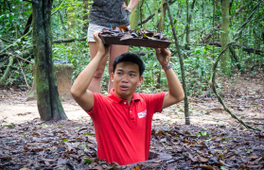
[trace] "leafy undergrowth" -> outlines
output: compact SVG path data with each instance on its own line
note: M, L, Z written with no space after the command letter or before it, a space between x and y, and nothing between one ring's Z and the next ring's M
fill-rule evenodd
M0 128L0 169L18 169L25 168L22 170L31 169L94 169L98 170L105 169L133 169L137 170L152 169L165 169L169 170L178 169L207 169L211 170L224 169L264 169L264 136L263 132L256 132L252 130L233 127L214 125L203 125L203 127L191 125L169 125L156 126L152 131L152 135L150 151L150 160L144 162L123 166L116 164L109 164L96 158L96 144L93 127L87 123L74 121L43 122L38 119L34 119L33 121L17 125L13 124L4 126Z

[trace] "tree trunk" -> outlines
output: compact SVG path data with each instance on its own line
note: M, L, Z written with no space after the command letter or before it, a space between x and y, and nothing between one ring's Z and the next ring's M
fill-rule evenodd
M128 6L130 1L131 0L125 0L126 5Z
M130 26L131 30L133 29L137 30L135 29L138 29L138 25L139 21L138 23L140 11L140 5L137 5L131 13L130 16ZM141 0L140 0L138 4L141 4Z
M189 0L186 0L186 17L187 23L185 28L186 30L186 44L185 49L189 48L188 47L189 41L189 34L190 28L189 23L190 25L189 20Z
M35 75L36 79L37 99L38 108L40 115L41 119L46 121L53 120L68 119L63 109L62 105L60 101L59 96L56 80L56 76L54 70L52 58L52 44L51 21L51 13L53 0L33 0L32 6L33 26L33 36L32 40L33 44L33 51L35 59Z
M231 53L231 58L233 58L234 62L237 67L239 71L243 73L243 71L241 65L240 65L238 57L236 55L235 51L231 45L229 48L229 49Z
M153 1L155 13L154 21L154 25L157 25L158 23L158 17L159 9L158 2L157 1L159 0L155 0Z
M229 33L229 5L230 1L228 0L222 0L222 29L221 38L222 50L224 49L226 45L229 41L228 35ZM229 50L226 50L221 60L221 68L222 72L228 75L232 74L231 73L230 62Z
M185 95L184 102L184 107L185 119L185 123L186 125L190 125L189 109L188 94L186 86L185 77L185 72L183 59L182 57L180 48L177 36L174 25L172 17L170 10L170 7L169 0L166 0L167 4L168 14L170 20L171 28L172 26L172 31L175 41L175 45L177 49L179 59L180 63L181 71L182 84L184 91Z
M189 15L189 2L190 1L186 0L187 10L187 24L185 30L186 28L186 42L185 49L187 50L189 49L189 45L190 37L189 39L190 29L191 21L193 13L193 11L196 0L193 0L193 2L191 8L191 12Z
M140 23L142 23L142 20L145 20L146 17L145 12L146 8L144 6L144 2L146 1L142 0L141 2L140 9ZM146 23L143 23L143 27L142 24L141 24L141 28L144 28L142 29L147 30L147 26Z
M161 6L160 4L161 14L160 19L158 25L158 30L157 31L159 32L164 31L164 24L166 12L166 0L161 0Z

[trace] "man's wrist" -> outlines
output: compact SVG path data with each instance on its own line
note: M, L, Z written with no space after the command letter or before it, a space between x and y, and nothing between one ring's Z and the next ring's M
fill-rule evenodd
M163 65L161 66L164 71L168 70L168 69L172 68L172 63L173 62L169 61L168 65L164 66Z

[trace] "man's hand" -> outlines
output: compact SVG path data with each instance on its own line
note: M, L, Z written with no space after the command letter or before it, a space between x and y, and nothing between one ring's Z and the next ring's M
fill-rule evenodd
M108 52L110 47L108 44L107 46L103 44L103 43L101 39L98 35L100 32L98 31L96 31L93 35L94 40L96 41L97 49L97 54L99 54L103 56L105 56Z
M99 32L95 32L93 35L95 42L96 40L97 49L97 53L96 55L79 75L71 88L71 93L73 97L80 106L85 110L89 111L93 108L94 102L94 97L92 92L88 90L87 89L90 84L95 73L99 65L101 60L105 57L108 52L109 48L109 46L105 47L102 41L99 36L98 37Z
M162 106L162 110L163 109L179 102L184 99L184 92L180 82L177 76L173 70L174 69L167 69L165 72L167 79L168 83L169 91L165 94ZM163 67L166 67L170 65L170 63L171 51L167 48L163 48L161 49L155 49L156 51L156 55L159 62Z
M156 51L156 55L159 62L162 66L168 66L169 64L170 59L171 55L171 51L167 48L163 48L159 49L155 49Z

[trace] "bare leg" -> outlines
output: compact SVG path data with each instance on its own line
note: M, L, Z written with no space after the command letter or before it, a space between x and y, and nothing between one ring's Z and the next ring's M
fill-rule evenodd
M90 91L100 93L101 87L101 81L104 71L107 60L107 57L104 57L100 63L98 67L90 84L88 88ZM89 42L90 55L91 61L94 58L97 52L97 47L95 42Z
M109 76L108 91L109 94L110 92L113 87L113 82L111 82L110 77L110 76L113 71L113 63L116 58L120 55L124 53L128 52L128 50L129 46L119 45L112 45L110 50L109 65L108 63Z

